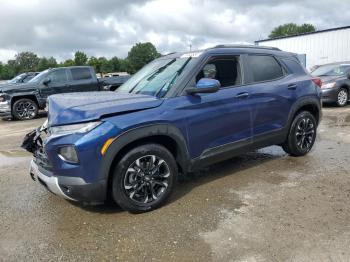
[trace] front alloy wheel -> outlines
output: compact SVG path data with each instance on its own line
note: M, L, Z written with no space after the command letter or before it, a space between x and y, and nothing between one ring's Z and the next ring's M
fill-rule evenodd
M38 113L38 107L36 103L33 100L29 99L20 99L13 104L12 113L15 119L20 120L27 120L32 119L36 117Z
M154 155L148 155L139 158L132 163L126 171L124 178L124 188L127 194L131 200L137 203L150 203L158 199L166 190L168 186L168 181L170 174L170 170L165 160L161 158Z
M115 202L124 209L134 212L142 212L152 210L162 205L167 200L174 188L177 178L177 165L173 155L164 146L157 144L145 144L132 149L123 156L115 167L113 175L112 188L112 195Z

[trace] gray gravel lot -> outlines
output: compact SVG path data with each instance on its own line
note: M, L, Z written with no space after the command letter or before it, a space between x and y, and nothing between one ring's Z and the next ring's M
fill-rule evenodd
M264 261L350 261L350 255L350 106L343 108L325 107L323 120L319 128L317 141L313 150L308 156L300 158L288 157L278 146L271 147L237 157L182 178L172 198L166 206L149 213L135 215L123 211L112 205L86 207L71 203L55 196L30 179L28 172L30 156L19 148L23 135L44 122L44 118L21 122L0 120L0 261L36 261L40 260L59 261Z

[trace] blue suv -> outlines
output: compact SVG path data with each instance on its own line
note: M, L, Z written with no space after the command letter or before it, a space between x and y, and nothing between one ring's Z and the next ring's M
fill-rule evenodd
M272 145L279 145L292 156L303 156L311 150L315 141L317 127L321 117L321 93L318 79L313 79L300 64L295 54L281 51L275 48L251 46L218 46L202 51L169 54L153 61L144 67L115 92L74 93L49 96L49 117L44 125L26 136L23 146L34 154L29 173L50 191L69 200L91 203L100 203L111 198L124 209L135 212L152 210L163 204L173 190L179 173L185 173L248 151Z

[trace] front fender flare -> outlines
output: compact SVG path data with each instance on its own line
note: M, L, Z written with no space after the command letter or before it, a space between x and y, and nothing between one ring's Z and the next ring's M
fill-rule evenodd
M112 143L109 147L106 153L103 158L99 175L100 179L104 179L107 181L115 158L120 151L126 146L131 143L140 139L155 136L166 136L170 138L176 142L178 151L178 155L176 160L179 164L183 170L187 170L189 162L190 157L187 149L186 142L180 130L176 127L170 124L154 124L150 125L134 128L124 132L116 137Z

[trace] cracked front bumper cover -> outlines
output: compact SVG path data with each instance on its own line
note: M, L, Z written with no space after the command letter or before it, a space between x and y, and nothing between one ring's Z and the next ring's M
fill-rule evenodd
M31 177L35 180L37 180L50 191L55 194L68 200L75 201L77 201L65 194L61 188L58 183L58 178L54 176L47 176L40 171L37 164L32 159L30 166L30 173Z

